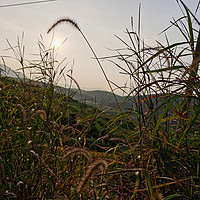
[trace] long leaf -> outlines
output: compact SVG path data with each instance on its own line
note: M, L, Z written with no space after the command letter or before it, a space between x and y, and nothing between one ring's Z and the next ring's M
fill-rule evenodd
M188 42L178 42L180 43L175 43L167 47L160 50L149 58L144 62L143 61L142 65L139 66L142 67L150 61L151 61L158 56L164 52L168 50L173 48L174 47L180 46L186 44L188 44Z
M177 96L173 96L169 98L165 98L163 102L157 106L151 114L147 122L147 125L148 127L151 121L158 111L160 109L162 109L160 108L169 102L169 101L173 101L174 103L173 99L175 98L175 100L179 98L181 96L179 95L175 95Z
M177 148L177 150L180 146L183 140L187 134L188 134L196 120L200 112L200 103L199 103L196 110L194 111L191 117L185 130L183 133L183 135L182 135L180 140L179 141Z
M133 199L137 193L137 191L134 191L138 189L140 182L140 174L138 170L136 173L136 179L135 188L132 196L131 199Z
M183 66L173 66L171 67L170 67L158 69L146 71L144 72L149 73L159 72L166 71L171 70L169 71L183 68L186 68Z
M150 199L152 196L153 190L151 182L149 173L147 172L149 171L144 171L144 173L146 180L147 187Z
M177 99L181 96L179 95L176 96L169 102L164 110L160 116L158 120L155 128L153 134L153 138L154 138L157 131L161 123L164 116L167 112L176 99ZM152 142L152 147L153 145L153 140Z
M190 199L188 197L180 194L172 194L174 195L170 195L164 198L164 200L169 200L173 199L176 200L177 198L180 199L184 198L185 200L185 198L188 199Z
M194 37L193 33L192 22L189 12L189 10L186 6L182 1L180 1L182 4L187 14L188 23L188 27L190 36L190 44L193 51L194 51Z

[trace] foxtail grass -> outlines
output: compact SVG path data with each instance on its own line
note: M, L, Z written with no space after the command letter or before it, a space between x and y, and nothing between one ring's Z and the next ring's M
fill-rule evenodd
M152 195L152 196L151 200L164 200L164 198L162 194L158 192L154 192Z
M81 155L88 159L89 163L90 161L91 163L92 159L89 153L87 153L89 152L81 148L70 147L65 149L62 151L66 152L64 156L63 155L63 159L65 159L70 156L74 154Z
M85 186L86 184L92 176L97 170L101 170L105 171L107 169L108 165L108 163L104 160L99 160L95 161L91 166L89 166L86 172L83 177L82 177L78 186L77 189L78 194L80 194Z
M47 119L47 118L45 110L37 110L36 112L31 115L30 119L31 119L37 116L41 116L41 117L45 122Z
M21 109L21 110L23 114L23 118L25 122L27 118L27 116L26 111L24 107L20 104L17 104L16 106Z
M58 20L48 29L47 33L49 33L59 25L63 23L69 23L73 27L78 30L86 42L93 54L103 74L110 89L112 93L113 94L117 104L118 104L118 105L120 109L120 106L116 97L114 93L114 91L111 85L110 80L109 80L105 71L100 61L99 60L99 59L90 43L85 35L78 25L75 21L69 18L63 18L59 20Z

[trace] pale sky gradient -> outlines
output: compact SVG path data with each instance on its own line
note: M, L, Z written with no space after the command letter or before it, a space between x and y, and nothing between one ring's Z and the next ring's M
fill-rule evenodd
M99 57L111 55L115 53L107 49L113 49L123 47L122 43L113 35L116 35L128 41L125 33L125 29L130 27L130 18L132 15L137 29L138 11L139 3L141 3L141 27L142 37L148 45L154 45L156 39L160 41L164 41L164 35L159 35L160 32L170 25L170 21L173 17L177 19L182 16L179 8L175 0L58 0L54 2L29 5L4 8L0 8L1 15L0 20L0 56L14 56L10 51L3 51L9 47L6 41L7 38L14 47L17 43L17 36L21 36L23 31L25 35L24 43L26 48L26 58L31 60L35 58L32 54L38 53L38 48L37 43L41 33L48 47L52 34L46 34L49 27L58 19L65 17L69 17L76 21L90 42ZM55 38L62 40L68 38L66 42L60 49L58 59L67 58L67 68L70 69L74 59L73 76L79 84L82 89L97 89L110 90L101 71L96 61L92 59L93 55L78 31L65 23L55 29ZM120 74L114 65L106 61L102 63L109 78L118 84L123 85L126 81L126 77ZM182 38L171 29L168 33L169 41L181 41ZM29 2L34 0L1 0L0 5ZM198 0L183 0L193 12L196 7ZM7 65L14 69L19 67L13 59L6 58L5 60Z

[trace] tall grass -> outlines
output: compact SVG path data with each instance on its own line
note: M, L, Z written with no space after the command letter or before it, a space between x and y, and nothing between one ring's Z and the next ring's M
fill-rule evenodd
M24 52L18 41L18 51L10 45L21 65L24 73L26 69L37 70L37 76L34 81L23 80L19 81L1 77L0 92L1 96L0 101L0 198L5 199L136 199L166 200L171 199L200 199L199 160L199 128L200 124L199 119L200 108L199 77L198 69L200 60L199 38L199 22L194 13L180 0L176 0L183 12L183 16L177 20L172 21L172 25L165 30L176 27L185 39L171 44L166 36L166 44L157 43L157 47L150 47L140 38L140 27L141 7L139 11L138 30L134 30L132 17L131 21L131 30L127 29L126 32L130 42L118 37L125 47L109 59L130 81L123 87L111 82L108 78L99 59L82 31L75 21L68 18L61 19L52 25L49 31L53 30L58 24L68 22L79 31L89 46L99 64L112 93L114 85L123 91L126 96L121 106L118 102L119 111L115 116L105 115L98 107L96 109L74 101L70 95L55 92L57 84L65 72L66 66L62 67L55 58L54 50L47 48L39 41L40 57L38 61L25 63ZM132 101L132 107L124 111L123 108L127 101ZM78 85L70 73L68 77Z
M21 46L14 47L10 44L11 49L21 64L21 69L24 73L23 79L16 79L5 77L0 77L2 82L0 92L1 96L0 101L0 133L1 137L0 144L0 199L48 199L60 197L64 198L75 199L80 190L77 190L80 181L90 163L93 167L93 161L85 146L85 135L88 129L88 125L91 124L91 116L95 109L86 105L76 102L68 92L70 89L59 90L57 86L61 77L68 78L73 81L79 86L72 76L71 70L66 71L66 64L62 68L63 60L60 64L55 58L55 49L45 47L42 41L39 44L39 59L32 61L28 61L22 56L25 54L15 54ZM91 184L89 180L92 175L87 173L87 180L81 186L82 190L86 183L89 188ZM30 70L33 79L26 78L25 74L26 70ZM80 112L82 106L86 110ZM79 123L76 121L79 116ZM76 154L73 156L69 155Z
M125 42L124 40L118 37L125 47L118 50L116 55L111 56L112 62L121 70L121 74L128 76L130 81L130 86L125 87L116 86L127 94L127 100L133 101L133 108L128 113L128 117L134 117L134 121L135 127L131 134L127 134L127 138L128 144L118 148L118 155L124 156L124 151L128 154L126 163L124 163L123 168L131 169L137 167L141 168L140 177L133 174L124 174L120 173L115 177L120 181L116 185L116 189L119 193L114 196L126 199L132 198L133 199L155 199L155 194L159 194L167 199L173 198L188 199L199 199L199 133L199 88L198 84L199 80L199 76L198 72L200 51L199 46L199 27L195 28L199 22L195 16L182 1L177 1L184 13L184 16L172 22L172 26L176 27L186 40L171 44L166 36L166 45L157 42L157 46L152 48L145 44L140 37L140 30L135 31L133 27L133 21L131 30L126 30L130 43ZM132 197L128 191L134 191ZM132 185L130 179L137 183Z

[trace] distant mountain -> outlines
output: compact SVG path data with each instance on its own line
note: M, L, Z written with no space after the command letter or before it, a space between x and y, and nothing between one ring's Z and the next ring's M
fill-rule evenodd
M9 67L5 65L1 64L0 65L0 76L3 76L15 78L24 78L23 74L19 72L17 72L13 70Z
M56 90L58 91L67 93L68 95L73 97L74 99L79 101L85 103L95 106L101 105L102 107L117 108L118 108L118 105L116 101L117 98L117 100L119 104L122 104L126 98L125 96L120 96L115 94L115 96L110 92L99 90L95 90L91 91L81 90L81 95L80 92L76 89L71 89L59 87ZM127 100L123 105L123 109L130 109L133 104L131 101L132 100ZM116 99L115 98L116 96Z
M116 94L114 98L114 95L110 92L98 90L89 91L81 90L81 94L77 92L74 96L75 99L84 101L89 102L95 105L96 103L97 105L101 103L103 105L110 107L117 107L117 105L116 100L117 98L118 102L122 102L124 99L124 97L117 95ZM116 99L115 98L116 96Z
M118 108L118 105L116 101L117 98L117 100L119 104L123 103L126 97L120 96L115 94L115 96L110 92L99 90L95 90L91 91L81 90L81 94L79 93L77 89L71 89L60 87L56 87L56 92L64 92L68 94L74 98L74 99L79 101L85 103L95 106L97 106L101 104L102 107L117 108ZM15 78L24 78L23 74L19 72L14 71L14 70L7 66L2 64L0 64L0 76L3 76ZM123 106L123 109L130 109L133 103L129 100L130 101L126 101Z

